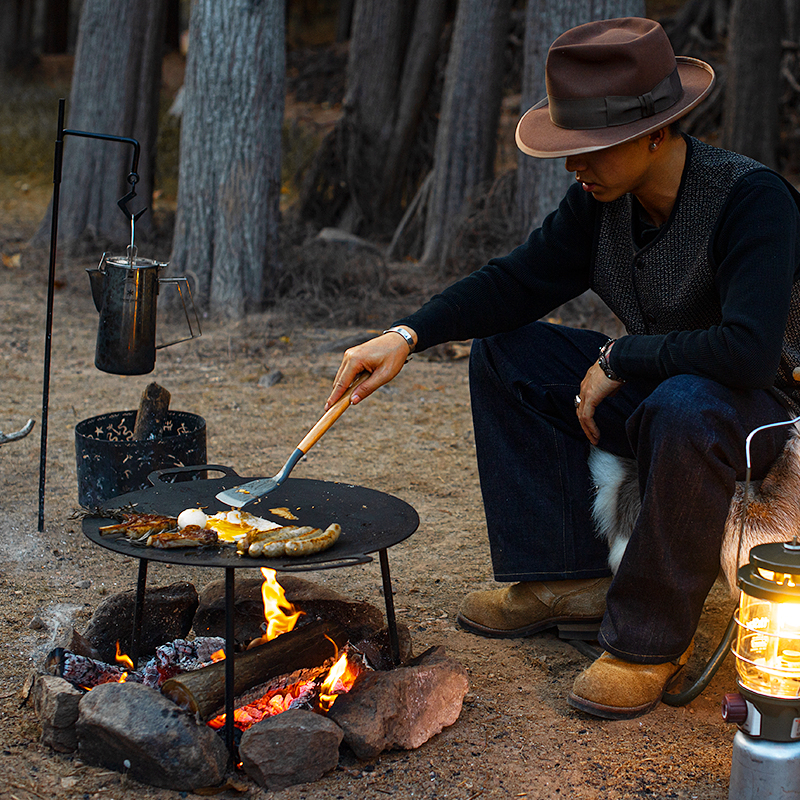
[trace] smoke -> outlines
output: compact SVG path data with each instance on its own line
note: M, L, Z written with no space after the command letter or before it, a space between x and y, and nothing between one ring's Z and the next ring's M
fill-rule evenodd
M3 523L0 527L0 555L2 555L3 563L6 568L12 564L28 566L36 560L40 560L46 552L41 536L32 532L30 514L3 510Z
M47 656L55 647L64 645L71 637L74 624L77 615L82 609L81 605L66 603L58 603L48 607L37 614L35 618L35 627L47 632L47 640L35 647L31 660L35 663L39 664L43 663Z

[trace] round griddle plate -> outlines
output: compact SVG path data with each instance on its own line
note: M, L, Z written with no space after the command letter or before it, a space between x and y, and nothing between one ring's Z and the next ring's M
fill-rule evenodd
M234 544L211 548L189 548L161 549L134 544L122 534L100 535L99 528L114 522L98 516L85 517L82 524L84 533L91 541L120 554L141 559L194 566L227 567L267 567L280 571L308 571L371 562L369 554L395 545L411 536L418 528L419 518L414 508L396 497L363 487L343 483L291 478L246 511L282 525L310 526L324 528L335 521L341 525L342 533L335 545L322 553L298 558L254 558L238 555ZM150 474L151 487L110 499L102 504L104 509L135 507L137 511L173 516L188 508L199 507L210 515L230 508L214 497L218 492L256 479L240 477L227 466L203 465L195 467L164 470ZM210 471L225 472L224 477L166 482L165 478L180 478L184 472L196 476ZM274 508L287 508L299 519L290 521L268 511Z

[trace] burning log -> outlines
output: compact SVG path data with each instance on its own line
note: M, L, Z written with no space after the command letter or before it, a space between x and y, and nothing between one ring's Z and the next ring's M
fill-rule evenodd
M142 682L142 675L127 668L110 664L70 652L62 648L56 648L47 656L46 667L51 674L62 678L77 687L90 688L104 683L128 681L135 682Z
M329 621L315 621L281 635L265 644L235 655L234 695L238 696L252 688L273 678L299 669L319 666L338 652L347 642L347 633L339 624ZM220 662L168 680L162 685L161 692L179 706L196 714L204 721L214 717L224 708L225 694L225 661Z
M131 663L125 664L127 657L119 656L122 665L114 665L58 647L51 651L46 661L46 668L51 674L64 679L75 686L90 689L102 684L112 682L136 682L157 689L165 680L178 674L200 668L217 657L217 651L223 659L224 640L216 637L199 637L193 640L178 639L157 648L155 656L146 663L142 669L134 670Z

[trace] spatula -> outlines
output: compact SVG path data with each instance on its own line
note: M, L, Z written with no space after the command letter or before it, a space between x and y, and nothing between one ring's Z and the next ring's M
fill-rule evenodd
M354 390L370 373L362 372L356 378L340 399L325 412L297 446L279 472L271 478L258 479L218 493L215 497L222 502L235 508L243 508L258 501L281 485L288 477L294 467L298 462L324 434L344 412L350 404L350 399Z

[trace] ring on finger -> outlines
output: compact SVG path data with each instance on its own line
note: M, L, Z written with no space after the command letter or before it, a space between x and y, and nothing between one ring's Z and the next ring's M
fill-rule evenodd
M577 410L578 409L581 403L582 399L580 395L576 395L574 398L574 406Z

